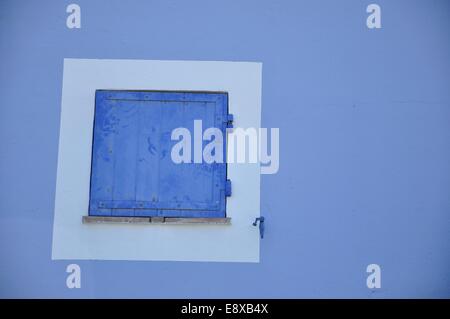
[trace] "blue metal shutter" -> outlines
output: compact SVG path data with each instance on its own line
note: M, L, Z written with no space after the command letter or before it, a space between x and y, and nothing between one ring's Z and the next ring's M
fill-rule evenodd
M96 90L89 212L90 216L153 216L176 217L226 217L226 196L229 188L226 177L226 163L174 163L171 158L171 148L177 141L171 141L172 130L179 127L186 127L194 139L194 120L202 120L204 129L214 127L221 129L224 139L224 157L226 153L226 128L230 118L228 112L228 93L129 91L116 91ZM204 140L203 147L209 142Z

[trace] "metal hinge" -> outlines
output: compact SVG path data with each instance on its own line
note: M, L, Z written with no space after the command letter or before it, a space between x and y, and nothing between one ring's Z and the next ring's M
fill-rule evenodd
M230 197L232 194L232 189L231 180L226 179L228 180L226 180L225 189L225 196Z
M233 114L229 114L227 115L226 126L228 128L233 128L233 124L234 118Z

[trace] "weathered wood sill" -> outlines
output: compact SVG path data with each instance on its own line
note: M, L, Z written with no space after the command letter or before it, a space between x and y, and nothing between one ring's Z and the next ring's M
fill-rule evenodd
M107 216L83 216L82 219L83 224L108 223L135 224L163 224L167 225L184 224L208 224L227 225L231 225L231 218L185 218L163 217L129 217Z

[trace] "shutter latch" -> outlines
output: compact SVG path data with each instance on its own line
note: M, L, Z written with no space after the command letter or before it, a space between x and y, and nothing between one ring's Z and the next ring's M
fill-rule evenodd
M264 226L264 222L265 218L263 216L256 218L254 222L253 221L253 226L257 226L259 220L259 228L261 240L264 236L264 231L265 227Z

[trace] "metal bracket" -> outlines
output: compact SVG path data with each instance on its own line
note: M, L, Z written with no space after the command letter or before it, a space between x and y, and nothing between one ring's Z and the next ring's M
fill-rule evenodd
M264 232L265 228L264 223L265 219L263 216L256 218L252 225L255 226L257 226L259 220L259 227L260 235L261 239L264 238Z

